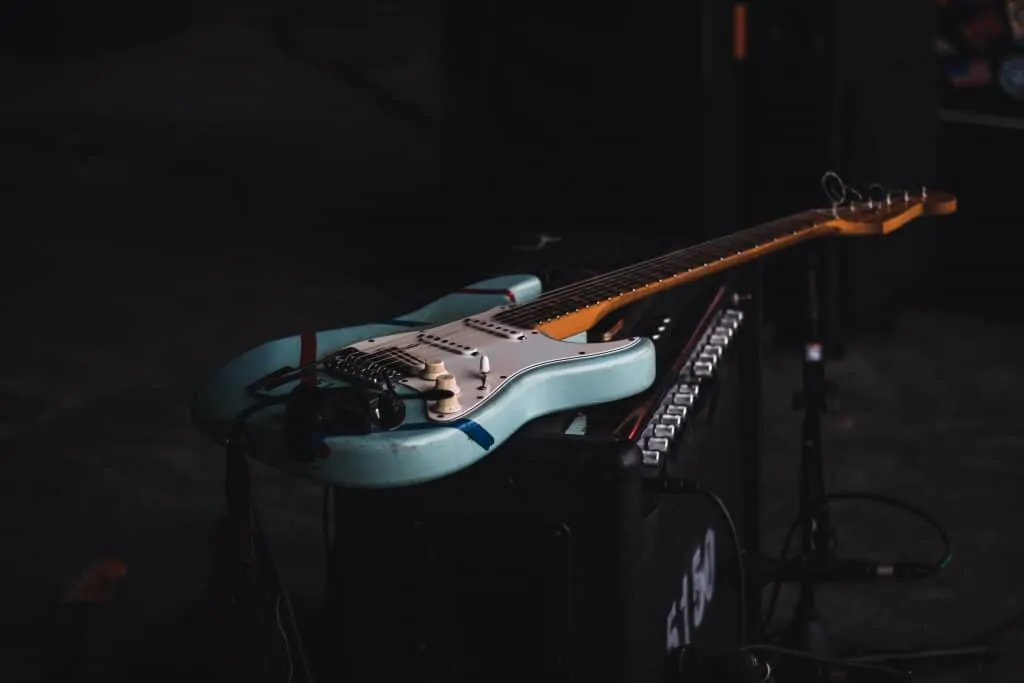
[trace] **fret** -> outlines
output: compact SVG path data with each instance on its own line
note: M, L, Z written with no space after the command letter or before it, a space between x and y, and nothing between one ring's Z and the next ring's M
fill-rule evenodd
M533 326L633 291L660 283L710 265L770 244L780 239L792 237L820 226L830 216L817 212L803 212L789 217L763 224L707 242L683 249L549 292L533 302L501 312L495 317L499 321L518 326Z

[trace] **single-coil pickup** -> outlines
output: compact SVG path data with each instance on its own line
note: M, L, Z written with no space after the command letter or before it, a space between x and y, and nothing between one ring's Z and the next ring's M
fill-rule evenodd
M463 321L468 327L500 337L512 340L521 340L525 339L525 334L523 330L517 328L511 327L489 320L473 318L468 318Z
M474 347L466 345L454 340L436 335L423 333L416 336L419 342L457 354L467 356L471 356L478 353L478 350Z

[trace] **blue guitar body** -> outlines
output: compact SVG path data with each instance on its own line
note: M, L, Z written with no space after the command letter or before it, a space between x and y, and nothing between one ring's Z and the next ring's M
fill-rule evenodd
M406 417L396 428L364 434L325 436L320 440L317 459L303 463L290 456L283 428L284 407L278 404L253 413L245 426L253 458L307 479L351 487L376 488L405 486L435 480L469 467L495 450L527 422L547 414L622 399L646 390L655 380L655 354L652 342L639 338L603 343L553 339L528 328L520 330L492 321L495 314L536 299L541 293L540 280L531 276L509 276L488 280L444 297L400 319L285 338L262 344L228 363L198 392L192 415L203 434L224 443L237 417L268 398L286 396L302 381L321 387L345 385L345 381L312 368L307 375L257 395L251 385L283 368L302 368L347 349L363 358L398 358L408 372L396 376L398 389L424 393L446 381L459 385L458 400L433 403L418 397L404 398ZM431 364L443 363L443 376L425 380Z

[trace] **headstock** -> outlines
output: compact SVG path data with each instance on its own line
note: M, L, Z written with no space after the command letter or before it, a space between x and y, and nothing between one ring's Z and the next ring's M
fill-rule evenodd
M830 214L831 218L825 222L838 234L853 236L878 234L885 235L897 230L907 223L922 216L936 216L953 214L957 208L956 197L948 193L932 190L923 190L919 193L908 193L904 192L886 193L883 197L871 199L860 199L829 209L821 210Z

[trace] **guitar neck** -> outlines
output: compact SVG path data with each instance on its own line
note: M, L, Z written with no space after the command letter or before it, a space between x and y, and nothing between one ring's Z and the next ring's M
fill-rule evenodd
M609 313L626 305L674 287L705 277L810 239L832 233L831 214L820 211L808 211L757 226L551 291L533 302L499 313L497 319L508 324L536 329L554 338L565 339L590 329Z

